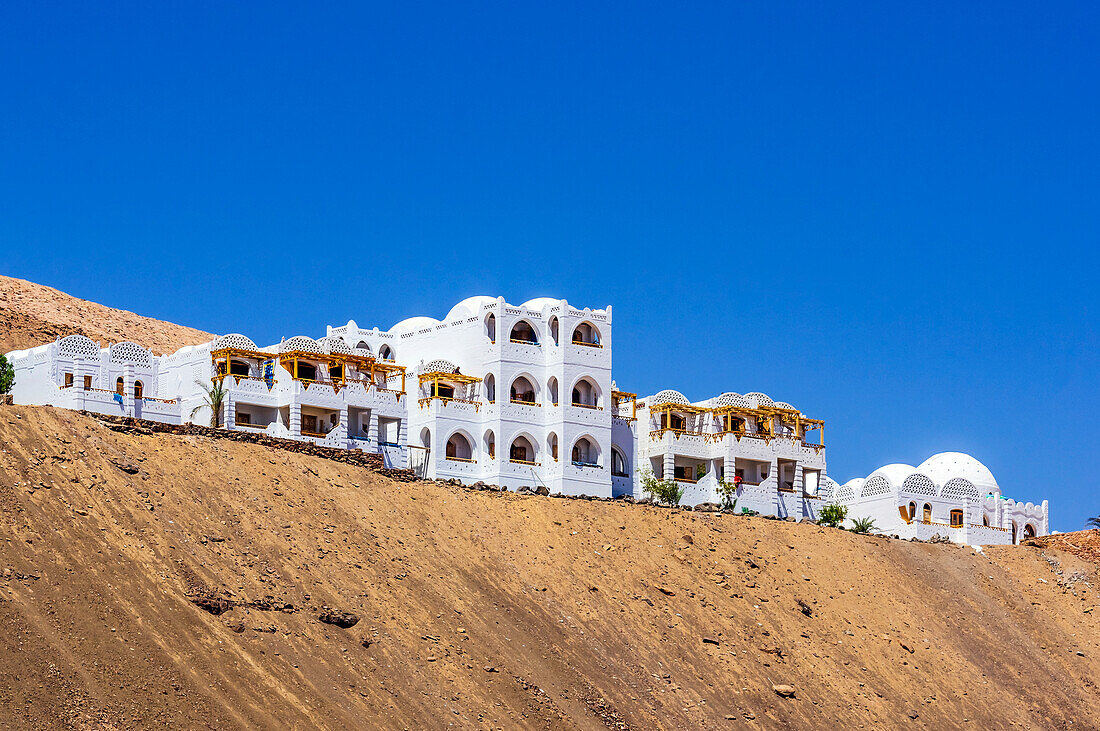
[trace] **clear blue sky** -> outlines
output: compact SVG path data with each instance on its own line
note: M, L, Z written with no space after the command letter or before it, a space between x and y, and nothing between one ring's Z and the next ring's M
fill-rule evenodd
M841 482L894 460L916 464L938 450L968 451L987 463L1011 497L1052 500L1053 528L1072 530L1100 511L1100 443L1091 427L1100 410L1097 282L1100 230L1100 7L1095 3L930 2L926 3L399 3L386 4L8 3L0 20L0 272L47 284L88 299L216 332L241 331L264 343L348 321L385 327L410 315L443 316L454 302L473 294L502 294L513 303L548 294L582 306L615 306L615 375L621 388L647 393L671 386L697 400L727 390L765 392L825 420L830 474Z

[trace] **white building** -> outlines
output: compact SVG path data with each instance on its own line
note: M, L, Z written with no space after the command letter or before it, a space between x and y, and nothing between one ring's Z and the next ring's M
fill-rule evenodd
M563 300L540 298L515 307L501 298L473 297L456 304L442 320L425 317L408 318L386 331L360 329L353 320L343 327L328 327L328 339L337 339L364 352L384 352L408 369L411 389L408 412L410 460L428 478L456 478L466 482L481 481L511 488L544 486L554 492L608 496L634 493L632 467L636 440L632 418L617 416L613 409L619 398L611 379L612 309L576 309Z
M738 394L730 392L693 404L680 392L666 389L637 403L637 415L643 427L638 465L639 470L650 470L657 478L674 480L684 488L683 503L720 502L719 481L724 480L736 488L738 508L784 517L815 518L824 498L819 489L825 478L826 464L822 420L811 419L790 404L774 401L763 393Z
M820 507L835 500L849 507L849 519L871 517L882 532L926 539L937 534L968 543L1007 543L1049 532L1048 506L1007 500L989 471L972 457L955 453L936 455L919 466L889 465L841 487L827 476L822 421L760 393L729 393L694 403L676 390L665 390L641 400L618 389L612 377L612 309L577 309L564 300L539 298L514 307L501 298L473 297L456 304L442 320L413 316L386 330L360 328L354 321L328 330L320 340L300 335L262 349L244 335L231 334L160 357L130 341L103 347L80 334L7 355L15 369L14 400L21 404L40 404L173 423L211 423L206 388L218 383L225 391L217 421L223 426L333 447L381 452L388 467L411 467L424 477L548 489L554 493L642 497L641 477L649 472L684 487L683 504L718 502L721 481L735 485L738 509L791 518L818 518Z
M1049 534L1049 507L1046 499L1039 505L1018 502L1005 497L989 469L971 455L955 452L935 454L917 467L901 464L891 464L880 468L865 478L858 478L836 487L835 501L848 507L848 520L871 517L878 531L907 538L928 539L938 535L956 542L974 544L1014 544L1025 538Z

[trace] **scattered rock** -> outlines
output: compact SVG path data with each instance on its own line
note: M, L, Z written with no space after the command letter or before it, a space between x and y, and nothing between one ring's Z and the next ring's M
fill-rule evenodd
M805 616L809 617L813 617L813 609L808 603L803 600L799 598L796 602L800 610Z
M192 603L210 614L217 616L222 614L232 608L232 603L227 599L219 597L207 596L200 596L191 598Z
M795 697L796 690L794 686L783 684L773 685L772 688L775 693L782 697L789 698Z
M349 628L358 623L359 619L355 614L339 611L329 609L322 612L318 618L322 623L331 624L343 628Z
M545 486L539 485L541 486L536 487L534 491L535 494L538 495L546 496L550 494L550 490Z
M484 671L488 673L495 673L499 672L497 668L493 666L487 665L485 666L484 667Z
M709 644L719 646L720 644L719 640L709 637L703 637L701 641L705 644Z
M239 620L227 620L225 624L227 628L234 632L239 634L245 632L246 626L243 621Z
M705 502L697 505L694 508L695 511L706 512L719 512L721 507L717 504L712 502Z
M908 718L916 720L919 716L918 712L914 710L910 710L908 713Z
M672 590L662 586L658 586L657 589L663 594L670 596L675 596L675 592Z

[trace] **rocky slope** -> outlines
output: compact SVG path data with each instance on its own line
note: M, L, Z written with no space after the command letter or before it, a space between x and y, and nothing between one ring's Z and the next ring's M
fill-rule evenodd
M423 482L399 483L359 466L209 436L119 433L91 417L49 408L0 407L0 718L13 727L626 728L1100 728L1100 623L1094 565L1049 547L973 549L858 536L811 525L611 503L481 492ZM782 697L772 686L792 685L793 697Z
M76 298L52 288L15 278L0 276L0 353L36 346L73 333L80 333L102 343L132 340L158 353L173 352L183 346L209 341L213 335L195 329L145 317Z

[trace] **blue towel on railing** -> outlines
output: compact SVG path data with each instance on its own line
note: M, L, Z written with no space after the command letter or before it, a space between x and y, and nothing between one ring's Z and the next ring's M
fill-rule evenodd
M113 398L118 404L123 405L123 402L124 403L122 394L116 392L116 393L113 394Z

